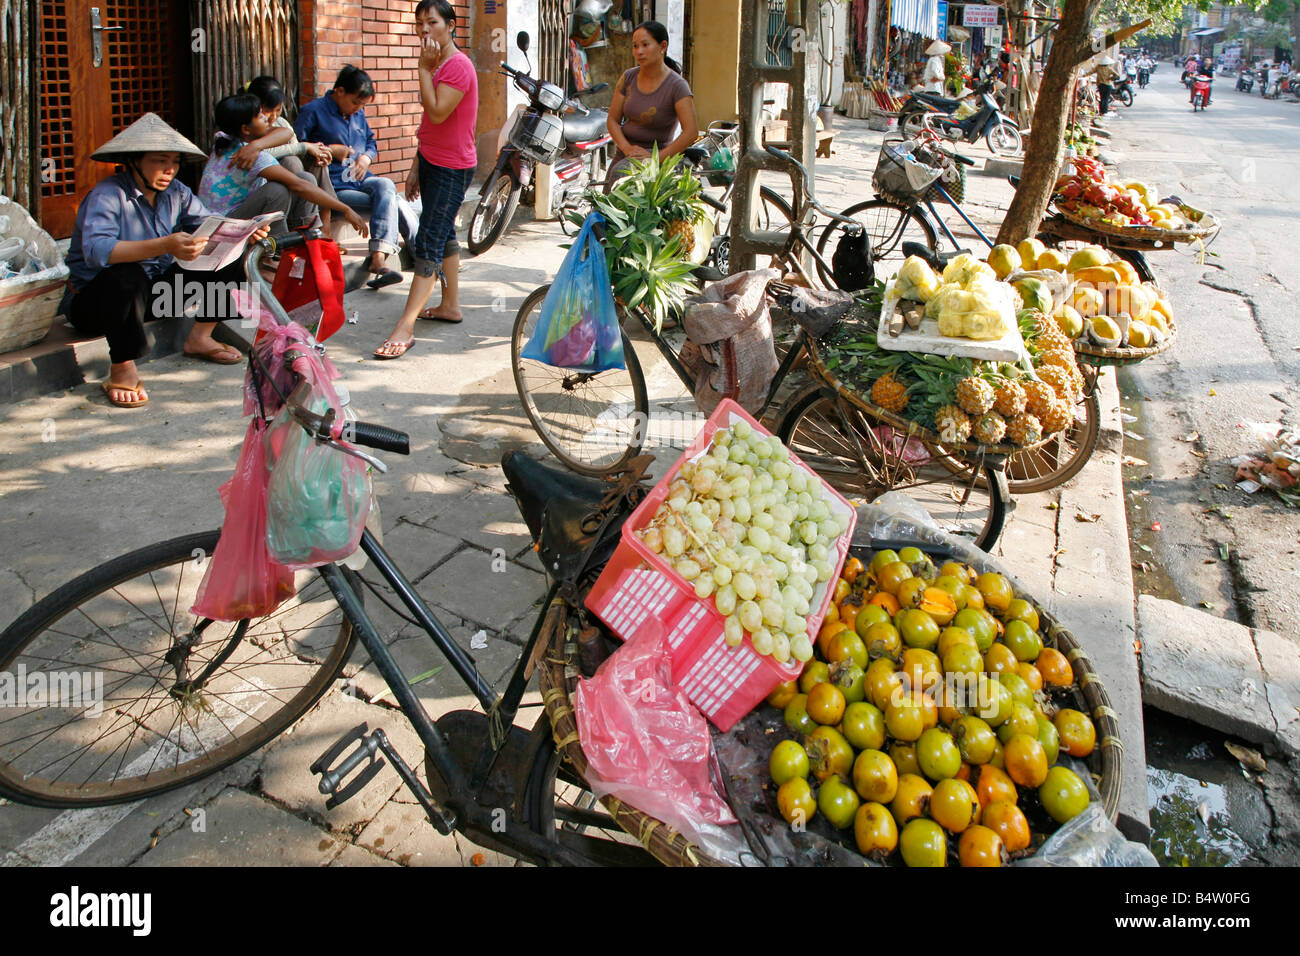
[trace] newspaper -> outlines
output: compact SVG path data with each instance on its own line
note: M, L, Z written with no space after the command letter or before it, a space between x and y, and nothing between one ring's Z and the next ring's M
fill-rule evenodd
M192 235L196 237L209 239L208 243L197 258L189 261L176 261L181 268L193 271L213 271L226 267L242 254L250 236L263 226L283 216L283 212L277 211L246 220L231 219L215 215L209 216Z

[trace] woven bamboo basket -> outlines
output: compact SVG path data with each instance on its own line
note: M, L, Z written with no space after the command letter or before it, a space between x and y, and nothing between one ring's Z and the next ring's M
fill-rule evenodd
M1038 608L1043 643L1062 652L1070 662L1075 676L1074 685L1057 696L1057 701L1091 716L1097 731L1097 745L1086 761L1106 815L1113 824L1118 814L1123 750L1117 716L1089 658L1074 636L1037 602L1030 601ZM579 676L576 641L571 637L569 608L557 600L539 638L546 646L537 673L543 701L558 750L578 775L585 777L588 767L577 728L573 700ZM668 824L608 795L600 800L621 828L636 838L656 860L668 866L713 867L729 865L712 856ZM977 556L971 559L977 570L1007 570ZM1008 576L1018 597L1029 594L1012 575ZM915 541L924 550L940 550L923 540ZM852 550L861 555L865 549L856 548Z
M1078 340L1073 341L1077 359L1081 362L1098 367L1131 365L1164 352L1171 348L1177 336L1177 326L1171 319L1168 323L1170 334L1157 344L1146 348L1105 348L1084 343Z
M826 366L817 343L809 341L809 369L837 394L869 415L905 434L906 438L915 438L927 444L937 446L964 457L977 459L986 455L1006 455L1035 450L1052 439L1053 435L1045 436L1040 442L1025 446L1004 444L992 445L980 445L976 443L945 444L937 433L912 420L906 419L872 403L859 392L841 381Z
M1220 225L1216 217L1207 212L1184 205L1179 207L1182 212L1197 217L1198 225L1180 229L1168 229L1152 226L1131 225L1121 226L1079 216L1058 206L1059 214L1069 222L1099 234L1134 240L1167 243L1191 242L1209 239L1219 231Z

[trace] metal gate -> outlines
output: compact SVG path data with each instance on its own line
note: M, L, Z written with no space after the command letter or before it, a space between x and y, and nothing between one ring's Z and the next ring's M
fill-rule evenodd
M537 62L540 79L559 85L560 89L570 90L568 59L568 31L570 15L570 5L568 0L538 0Z
M294 0L190 0L193 45L201 45L203 49L192 49L197 144L206 149L215 134L213 108L220 99L237 91L255 76L266 74L278 78L286 93L286 117L292 121L297 106L300 87L298 3Z

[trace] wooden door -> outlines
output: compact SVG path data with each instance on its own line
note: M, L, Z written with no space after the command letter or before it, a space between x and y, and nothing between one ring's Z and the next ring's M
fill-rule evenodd
M40 144L40 219L44 228L58 239L72 233L78 203L97 182L114 171L112 166L91 161L89 154L146 112L152 111L183 132L191 123L179 121L178 110L182 105L189 114L188 86L177 47L185 25L178 20L177 4L164 0L66 0L62 3L41 3ZM95 36L99 38L99 56L95 55Z

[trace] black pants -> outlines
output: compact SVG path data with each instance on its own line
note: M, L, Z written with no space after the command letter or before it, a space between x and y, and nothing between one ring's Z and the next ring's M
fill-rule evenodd
M213 272L186 271L174 264L160 276L150 278L141 263L121 263L105 268L75 294L68 307L68 319L77 330L87 335L103 335L108 342L111 363L118 364L143 358L148 349L143 322L155 318L180 317L188 299L199 303L195 321L217 321L237 315L227 292L216 285L228 283L231 290L245 279L242 261L237 260L224 269ZM178 277L181 283L180 295L177 288Z
M1104 115L1108 113L1111 98L1113 94L1113 88L1108 84L1103 84L1099 83L1098 88L1100 95L1100 114Z

